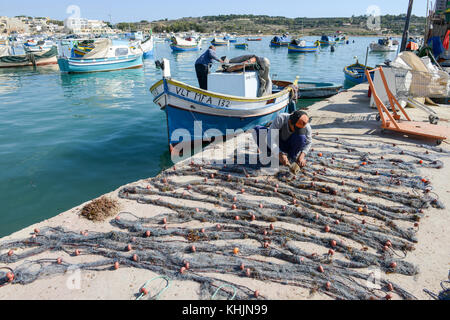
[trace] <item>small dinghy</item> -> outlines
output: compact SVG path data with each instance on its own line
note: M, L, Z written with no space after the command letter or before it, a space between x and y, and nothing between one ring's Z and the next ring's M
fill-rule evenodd
M321 82L305 82L299 81L298 83L299 99L323 99L328 98L337 94L344 86L333 83ZM277 85L283 84L283 81L276 81ZM273 89L276 90L275 84Z
M243 43L241 44L235 44L235 48L238 49L248 49L248 45L247 43Z
M295 39L293 40L292 40L288 47L288 53L307 53L316 52L318 49L320 44L318 40L313 44L308 44L305 40Z
M33 66L37 67L39 66L52 65L57 64L58 49L55 45L51 49L44 52L34 53L30 52L26 54L22 55L12 55L13 51L11 48L7 48L0 51L0 68L11 68Z
M374 69L375 68L370 67L360 64L357 59L356 63L351 65L344 68L345 79L353 83L358 84L364 83L368 81L365 72L366 69L370 71ZM372 75L373 78L373 72L371 75Z
M173 52L195 51L201 50L200 49L200 41L196 41L192 38L189 40L184 39L176 37L172 37L171 40L172 42L170 46Z
M276 36L271 40L270 45L272 47L288 47L291 41L287 35L282 35L284 36Z
M211 43L212 45L217 46L227 46L229 45L229 41L227 40L222 39L218 38L214 38Z

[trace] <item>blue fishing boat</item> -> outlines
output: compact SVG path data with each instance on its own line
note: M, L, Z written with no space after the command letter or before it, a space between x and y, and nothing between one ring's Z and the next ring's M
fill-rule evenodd
M111 39L105 39L95 42L95 48L81 58L77 58L61 56L58 59L58 64L61 72L68 73L84 73L110 71L125 69L138 68L143 67L143 53L141 49L136 48L132 48L127 45L113 45Z
M229 45L229 41L227 40L216 38L214 38L211 42L212 45L217 46L227 46Z
M237 63L238 58L231 59L229 64L224 64L221 71L208 74L208 91L177 81L171 77L169 60L165 59L160 64L163 70L163 79L154 84L150 89L155 103L166 113L169 144L171 153L178 144L196 141L204 141L215 137L227 135L227 130L249 130L258 125L264 125L275 119L279 113L289 112L295 109L296 86L291 82L286 82L278 92L272 92L272 82L268 80L270 62L266 59L261 59L254 57L255 62L253 70L250 63ZM239 58L247 59L248 55Z
M335 40L331 40L329 36L325 35L322 35L322 36L319 42L320 42L320 45L323 46L335 45L336 43L336 41Z
M172 37L170 48L175 52L193 51L197 51L200 50L200 42L196 41L192 38L189 40L184 39L176 37Z
M299 99L323 99L328 98L337 94L344 86L335 83L321 82L310 82L298 81L297 83L299 95ZM274 81L274 90L278 90L280 86L284 87L290 83L282 81Z
M222 39L229 42L230 43L235 43L237 42L237 38L232 37L228 36L226 36Z
M284 36L276 36L271 40L270 45L272 47L285 47L289 46L290 42L291 42L290 38L286 35L282 35Z
M365 74L365 70L372 70L375 68L370 67L360 64L357 59L356 63L351 65L344 68L345 79L353 83L358 84L364 83L368 81L366 76ZM373 73L371 73L372 78L373 77Z
M235 48L238 49L248 49L248 45L247 43L243 43L241 44L235 44Z
M319 41L317 41L313 44L308 45L306 41L294 39L289 45L288 48L288 52L291 53L312 53L317 51L320 45Z

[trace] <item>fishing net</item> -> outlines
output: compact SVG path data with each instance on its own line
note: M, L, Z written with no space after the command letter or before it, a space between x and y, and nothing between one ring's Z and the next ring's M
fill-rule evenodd
M0 268L0 286L8 284L27 284L42 278L62 274L73 268L84 270L113 270L116 262L125 267L145 269L171 280L192 281L200 284L200 299L265 299L252 288L238 284L237 278L248 278L270 283L307 289L313 294L318 292L335 299L389 299L391 291L404 300L416 298L397 284L379 278L378 287L369 286L373 268L389 273L413 276L419 273L418 267L406 260L409 251L414 250L420 221L426 209L431 207L443 209L429 179L420 175L420 168L442 169L443 165L439 158L448 156L448 152L423 146L410 150L387 144L363 144L315 136L315 148L308 157L309 165L294 176L287 168L281 168L275 175L264 175L262 165L228 165L200 162L182 163L154 178L123 188L119 191L119 198L154 207L163 208L164 214L143 218L127 212L122 212L110 222L115 231L79 233L61 228L46 228L26 239L7 241L0 244L0 262L6 266L17 265L14 269ZM74 265L54 260L31 260L35 256L49 251L98 256L98 261ZM21 248L20 252L10 255L8 251Z

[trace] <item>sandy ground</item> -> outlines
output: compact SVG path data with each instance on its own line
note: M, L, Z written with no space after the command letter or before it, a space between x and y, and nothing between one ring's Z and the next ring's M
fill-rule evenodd
M135 299L140 287L147 281L157 275L146 270L120 268L119 270L95 271L70 272L66 274L40 279L26 286L16 284L0 287L0 300L11 299L46 299L57 300L100 299L104 300L117 299L125 300ZM312 124L314 132L318 132L323 137L338 137L353 142L375 142L380 141L396 143L407 149L419 144L434 144L428 141L407 138L397 134L381 134L379 129L380 123L375 120L376 110L369 108L369 100L367 96L367 85L361 85L327 100L311 106L308 112L313 117ZM382 276L399 284L419 299L430 299L423 289L437 293L441 290L440 282L448 279L450 264L449 210L427 209L425 219L421 220L416 250L408 254L407 261L419 265L420 273L416 276L410 277L393 274ZM106 232L115 229L108 221L103 223L93 223L79 216L83 204L53 218L22 230L0 240L4 241L30 237L34 229L50 226L60 226L73 231L89 231ZM328 296L318 293L311 295L308 290L222 274L221 277L260 291L261 295L269 299L293 300L308 299L329 299ZM450 158L441 158L445 165L444 170L422 169L422 174L431 180L434 190L446 207L450 209ZM199 299L199 285L188 281L173 281L169 290L164 293L162 300ZM140 217L152 217L162 213L162 209L155 206L145 205L119 198L117 190L107 195L119 201L122 211L131 212ZM60 252L54 252L37 256L33 259L45 258L54 259L61 256L66 263L77 263L96 260L93 256L83 255L76 257ZM441 125L449 127L450 107L434 107L441 119ZM426 121L428 115L419 109L408 109L409 114L417 121ZM210 146L200 155L195 157L211 158L218 155L217 148ZM130 184L146 186L146 179ZM449 150L448 144L444 143L441 148ZM152 287L164 285L161 280Z

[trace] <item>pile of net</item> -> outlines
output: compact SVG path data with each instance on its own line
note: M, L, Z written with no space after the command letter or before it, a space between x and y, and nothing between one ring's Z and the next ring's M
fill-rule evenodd
M118 197L148 205L149 214L158 206L165 213L149 218L138 217L132 213L122 212L111 220L114 231L104 233L98 232L80 233L60 228L45 228L25 239L0 243L0 263L6 266L14 264L16 268L0 268L0 284L28 284L38 279L64 273L75 266L60 260L32 260L33 256L47 252L65 252L72 255L91 255L99 257L97 261L77 264L76 268L84 270L114 270L115 266L145 269L174 280L193 281L200 284L200 297L208 300L212 296L244 300L266 298L255 293L255 288L244 286L233 280L240 278L256 279L268 283L302 288L337 299L390 299L396 297L403 299L416 299L412 294L382 277L375 286L369 286L374 268L385 274L395 273L407 276L418 275L419 268L406 260L408 253L414 249L421 218L429 207L444 209L428 178L420 175L419 168L441 169L443 165L439 158L450 154L438 148L423 146L411 150L390 144L366 144L316 136L314 148L308 157L309 165L294 176L287 168L282 168L274 175L263 175L260 165L233 165L199 162L184 163L164 172L159 176L120 190ZM21 248L20 252L8 254L17 248Z

